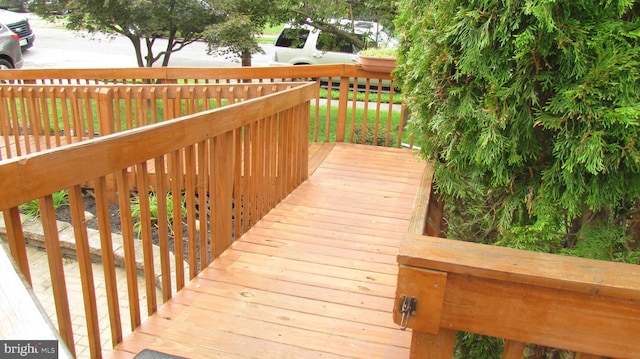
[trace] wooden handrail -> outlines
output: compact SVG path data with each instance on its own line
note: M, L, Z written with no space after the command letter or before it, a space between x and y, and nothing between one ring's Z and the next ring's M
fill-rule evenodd
M177 67L133 68L123 68L61 69L20 69L0 73L0 82L13 83L65 84L117 83L127 81L133 81L140 82L144 81L174 83L178 81L198 80L202 82L242 82L242 80L254 80L266 82L273 82L285 79L303 79L325 77L347 77L370 78L390 80L393 78L389 74L365 71L360 66L348 64L335 64L331 65L312 65L269 67L185 68Z
M179 84L184 87L199 84L259 84L301 81L315 79L339 81L339 86L329 81L327 88L339 91L340 97L336 100L319 98L320 85L312 105L317 109L312 112L310 141L368 143L372 138L376 145L401 147L405 144L413 148L413 137L406 135L407 116L403 105L394 105L392 101L382 103L383 82L389 89L391 98L397 93L391 74L364 71L360 66L348 64L325 65L240 68L147 68L85 69L23 69L0 73L0 82L13 89L17 86L33 84L77 87L66 96L74 95L80 99L87 95L82 87L110 84L143 85L149 87L153 84ZM14 126L5 126L0 122L0 132L4 138L6 152L9 147L11 128L27 128L26 123L18 121L27 110L21 111L9 102L0 108L0 112L4 112L7 119L16 118ZM78 135L84 132L92 136L94 131L84 131L86 126L75 132L77 136L72 139L69 130L75 128L71 125L59 128L66 130L63 136L52 134L51 145L41 145L46 148L79 140ZM23 148L16 153L0 153L0 159L38 151L37 147L30 148L26 138L20 140L13 131L16 145L22 144ZM347 94L356 87L369 101L348 100ZM98 132L103 133L109 130L122 130L126 128L110 127L108 123L101 125ZM363 110L364 120L356 125L355 114ZM38 101L40 94L32 94L29 101ZM157 99L161 99L160 91L154 91ZM83 117L73 124L82 125ZM80 108L76 105L76 114L81 115ZM84 108L84 114L91 115L91 111ZM321 112L320 107L326 107L326 111ZM367 140L367 132L373 132ZM113 116L119 116L119 112L115 111ZM333 120L336 125L330 127ZM32 105L30 109L38 108ZM23 131L24 137L28 131Z
M274 83L270 84L246 84L138 85L46 85L0 85L0 111L5 115L0 117L0 132L4 140L4 151L0 151L0 159L9 158L85 140L91 138L131 129L262 96L291 87L292 83Z
M413 330L411 358L453 358L457 331L470 332L506 339L502 358L521 359L528 343L576 351L583 358L597 358L604 356L618 358L640 358L640 283L640 266L497 247L424 235L429 232L438 236L442 235L442 206L433 195L432 188L433 173L428 170L423 179L421 189L422 201L416 203L409 233L404 237L398 257L399 270L394 319L398 325L405 325ZM403 318L401 307L404 296L417 298L417 309Z
M146 314L152 314L158 306L155 290L157 276L161 277L162 302L168 300L173 292L184 287L184 280L178 279L174 288L171 279L173 272L180 278L186 271L181 243L188 242L188 276L192 278L236 239L307 177L309 103L316 91L316 84L288 84L278 92L182 117L18 157L0 161L0 181L6 190L0 192L0 208L3 212L10 251L24 273L29 273L21 219L18 210L20 204L35 199L39 202L41 226L50 270L60 335L75 356L74 335L65 280L59 230L53 205L52 193L68 189L77 257L81 271L83 299L91 357L101 357L101 345L91 263L81 186L86 181L93 180L100 231L101 250L113 345L122 340L123 332L118 303L119 297L113 263L115 250L123 251L131 330L140 325L144 312L139 305L138 280L140 269L146 290ZM117 247L111 232L106 189L108 181L115 181L123 238ZM149 188L154 181L153 192L158 199L160 257L155 259L151 236ZM131 180L135 183L141 209L141 239L134 236L130 196ZM169 253L169 221L188 230L187 238L176 230L173 263ZM178 205L169 213L168 196L176 203L185 202L186 219ZM143 263L138 269L137 258L141 258Z

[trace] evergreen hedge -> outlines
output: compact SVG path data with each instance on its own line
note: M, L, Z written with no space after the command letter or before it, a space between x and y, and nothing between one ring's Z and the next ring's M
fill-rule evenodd
M639 1L538 0L426 0L399 0L399 15L395 23L400 37L397 75L411 112L411 123L422 148L422 155L435 166L436 190L445 203L450 238L489 243L519 248L639 264L640 224L640 7Z

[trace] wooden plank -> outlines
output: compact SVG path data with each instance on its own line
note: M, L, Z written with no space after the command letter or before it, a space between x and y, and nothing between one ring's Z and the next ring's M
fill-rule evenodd
M393 312L394 322L403 328L411 327L413 330L426 333L439 334L443 303L445 292L448 273L404 266L400 266L399 272L397 277L398 281ZM407 313L402 312L405 298L413 298L416 300L415 309Z
M501 359L522 359L526 348L526 343L509 340L505 340L503 353Z
M423 174L420 184L419 189L413 204L413 208L411 212L412 217L410 223L408 233L420 235L424 234L427 227L427 218L431 196L433 181L433 170L429 165Z
M134 332L122 343L115 350L105 353L104 357L113 359L126 358L132 358L140 352L146 349L158 351L172 355L180 356L186 358L218 358L241 359L245 357L221 351L211 346L203 345L192 345L188 344L183 341L176 341L153 335L138 332Z
M22 230L19 208L18 207L14 207L3 211L4 221L7 233L7 238L11 255L18 265L22 274L27 282L27 283L32 284L28 259L26 251L24 234Z
M214 259L224 252L231 244L232 240L232 223L233 187L234 173L233 132L227 132L226 134L216 137L213 142L214 152L210 166L212 171L212 189L211 193L215 193L213 200L215 209L212 218L213 223L212 234L212 249L211 258Z
M313 174L333 148L335 144L334 142L312 142L309 147L309 162L308 166L309 170L309 174Z
M234 249L240 251L247 251L252 253L279 257L284 258L328 265L366 271L372 273L393 274L397 273L397 266L393 263L384 263L373 260L367 260L366 256L363 258L354 258L346 254L339 256L331 255L337 250L328 251L324 251L316 246L293 247L285 249L280 246L265 245L261 243L245 242L238 242L234 245ZM338 249L340 253L344 252ZM308 251L302 252L304 250Z
M56 310L56 315L58 323L58 330L62 338L73 356L75 357L75 345L69 306L69 300L66 288L66 284L62 259L62 255L55 217L55 212L51 195L39 199L39 204L44 234L46 250L53 294Z
M199 317L217 321L228 320L233 321L234 316L245 318L251 321L264 322L278 326L284 325L299 329L318 332L326 334L334 334L339 333L344 336L355 338L360 341L375 343L407 348L410 343L410 339L406 334L394 327L385 327L347 320L347 319L334 316L329 316L324 313L299 311L296 306L280 307L273 307L261 305L249 305L244 301L184 290L171 304L172 309L170 319L183 321L187 323L200 323ZM317 306L322 306L323 302L315 301ZM258 333L255 337L259 337Z
M345 320L393 329L398 329L397 325L393 322L389 311L391 306L387 305L379 309L373 309L355 305L353 301L347 300L340 302L328 300L314 296L312 291L302 295L298 295L298 290L277 292L268 287L261 287L260 283L246 285L242 282L238 283L223 281L213 281L201 278L197 278L188 285L188 291L211 294L223 300L230 299L245 302L244 306L262 306L286 309L292 309L291 303L295 302L295 310L304 313L320 315L325 317ZM181 303L182 298L175 301Z
M95 181L95 196L98 224L100 233L101 253L101 258L105 283L105 288L107 299L111 336L112 348L122 341L122 324L120 316L120 309L116 277L115 268L115 257L112 249L113 245L112 235L109 214L108 201L106 189L106 180L104 176Z
M570 290L587 294L594 294L624 298L631 300L640 300L640 266L628 264L600 261L492 246L425 236L419 236L408 234L403 242L398 260L402 264L449 272L546 287Z
M628 299L619 299L598 294L594 292L588 293L481 278L465 274L458 274L449 272L447 280L447 289L444 302L441 327L476 333L528 343L537 343L551 347L612 357L629 358L640 358L640 334L637 330L640 326L640 302Z
M233 263L243 263L261 266L266 266L304 273L329 275L360 282L395 287L396 283L396 274L387 272L374 272L357 268L359 265L346 262L343 266L337 265L333 258L327 258L328 262L320 263L315 263L311 261L307 261L302 258L290 258L285 254L289 251L281 250L274 251L269 255L258 253L252 249L261 246L249 245L246 251L231 250L226 252L223 259Z
M457 331L443 328L439 334L433 334L415 331L413 331L410 358L413 359L449 359L453 358L456 336L456 332Z
M316 174L322 176L322 165L308 180L234 243L229 248L137 330L137 344L126 339L118 348L132 352L147 347L171 353L171 343L181 343L191 356L199 356L196 347L212 348L244 357L352 357L357 358L408 357L412 332L399 330L392 319L395 288L397 247L409 224L411 206L396 197L401 196L411 202L424 168L411 170L405 175L414 178L415 183L399 180L394 184L372 158L372 167L378 167L366 175L372 178L381 178L385 185L376 185L373 179L369 180L374 191L384 192L395 198L387 200L382 195L377 204L390 207L390 215L378 210L372 216L367 209L375 209L373 200L354 201L345 206L345 196L328 189L326 198L313 197L313 190L303 188L311 181L319 189L325 182L315 179ZM342 176L354 189L366 176ZM278 144L281 151L293 151L297 145ZM168 346L151 344L156 336ZM296 177L290 177L286 186L295 185ZM324 161L335 161L331 152ZM244 167L245 174L257 168ZM343 168L346 174L354 169ZM385 187L405 187L399 190ZM328 181L329 188L336 184Z
M119 208L121 215L121 224L123 240L124 254L124 261L126 276L126 281L129 307L130 325L132 331L141 324L141 319L138 288L137 282L138 278L136 264L133 228L133 224L131 220L131 203L128 196L118 196L119 200ZM119 192L129 193L129 189L127 169L116 172L116 177L117 187Z
M100 338L99 321L96 303L96 295L92 265L83 203L82 194L80 186L75 186L68 190L69 204L71 210L72 222L77 225L73 225L76 247L76 252L82 289L82 296L86 321L87 334L91 356L95 358L100 358L102 352Z

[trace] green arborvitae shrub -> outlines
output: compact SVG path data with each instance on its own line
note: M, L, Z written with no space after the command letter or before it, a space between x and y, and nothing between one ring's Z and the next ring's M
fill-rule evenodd
M447 205L448 237L526 249L639 264L640 230L640 4L636 1L622 0L602 1L568 0L522 1L400 0L396 25L400 40L397 75L414 120L411 125L420 141L422 155L434 165L436 191Z

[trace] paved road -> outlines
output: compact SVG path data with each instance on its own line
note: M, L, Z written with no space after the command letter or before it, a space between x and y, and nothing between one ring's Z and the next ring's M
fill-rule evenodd
M61 24L52 24L29 13L30 23L37 37L34 46L30 49L24 52L24 68L98 68L121 67L137 67L133 47L130 41L122 36L98 34L92 35L85 33L66 30ZM206 51L206 43L197 42L172 55L170 65L174 67L235 67L240 66L237 58L230 58L208 55ZM256 54L253 58L253 66L267 66L273 52L273 45L264 45L265 54ZM160 49L165 42L161 40L156 48Z

